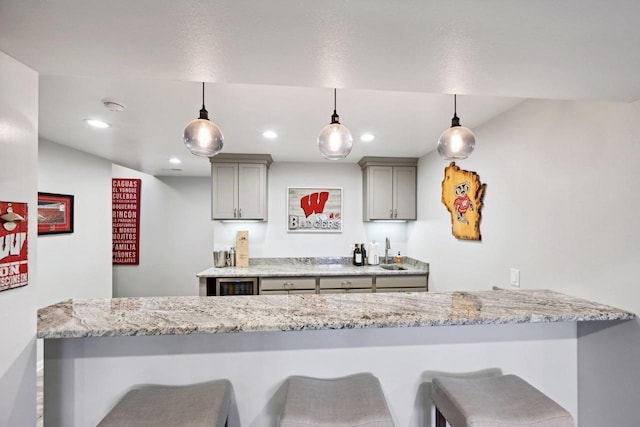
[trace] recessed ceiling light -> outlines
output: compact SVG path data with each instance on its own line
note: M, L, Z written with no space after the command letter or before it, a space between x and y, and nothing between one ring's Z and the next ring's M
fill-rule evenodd
M364 142L369 142L374 140L375 138L375 136L373 134L369 133L365 133L360 136L360 140Z
M267 139L274 139L278 137L278 135L275 131L271 130L267 130L262 133L262 136Z
M108 123L101 120L95 119L85 119L85 122L90 125L97 128L108 128L112 125Z
M173 157L175 158L170 158L169 161L170 163L175 164L180 164L181 162L182 161L178 158L177 158Z

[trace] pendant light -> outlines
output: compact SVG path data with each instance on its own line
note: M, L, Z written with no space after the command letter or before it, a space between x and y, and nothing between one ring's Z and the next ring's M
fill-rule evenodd
M319 134L317 140L319 149L325 159L334 160L340 160L346 158L351 151L353 143L353 138L349 130L339 122L339 117L336 111L336 90L334 87L334 110L331 119L331 123L323 128Z
M454 93L454 115L451 123L451 127L442 133L438 141L437 151L444 160L451 160L466 159L475 148L475 136L471 130L461 125L456 113L456 96Z
M208 114L204 104L204 87L205 83L203 81L202 86L202 108L199 113L199 118L192 121L185 127L183 140L186 147L190 150L192 154L205 157L211 157L216 155L222 150L224 139L221 129L214 123L209 121Z

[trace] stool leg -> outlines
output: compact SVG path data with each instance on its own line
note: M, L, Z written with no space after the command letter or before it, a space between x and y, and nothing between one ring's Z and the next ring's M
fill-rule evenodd
M446 427L446 421L444 417L437 407L435 409L436 427Z

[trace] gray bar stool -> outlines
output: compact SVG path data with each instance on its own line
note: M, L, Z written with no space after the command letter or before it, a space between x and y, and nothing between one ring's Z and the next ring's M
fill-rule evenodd
M518 376L512 375L499 375L486 377L437 376L432 379L431 396L436 408L436 427L445 427L447 421L453 427L574 427L574 422L570 413L544 394Z
M179 426L184 427L209 426L222 427L226 425L232 396L232 386L228 380L218 380L199 384L180 386L147 385L129 391L103 419L97 427L172 427Z
M393 427L394 423L388 408L379 380L370 373L361 373L339 378L325 379L297 376L293 376L288 379L286 395L279 426L284 427L353 427L357 426L378 427Z

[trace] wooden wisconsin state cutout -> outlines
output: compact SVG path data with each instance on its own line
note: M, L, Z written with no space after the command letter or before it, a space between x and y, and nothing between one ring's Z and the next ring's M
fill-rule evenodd
M442 201L451 215L452 227L452 233L456 238L466 240L481 240L480 226L481 214L481 210L483 206L483 198L486 185L481 183L478 175L474 172L462 170L452 162L449 166L445 168L445 172L444 179L442 183Z

